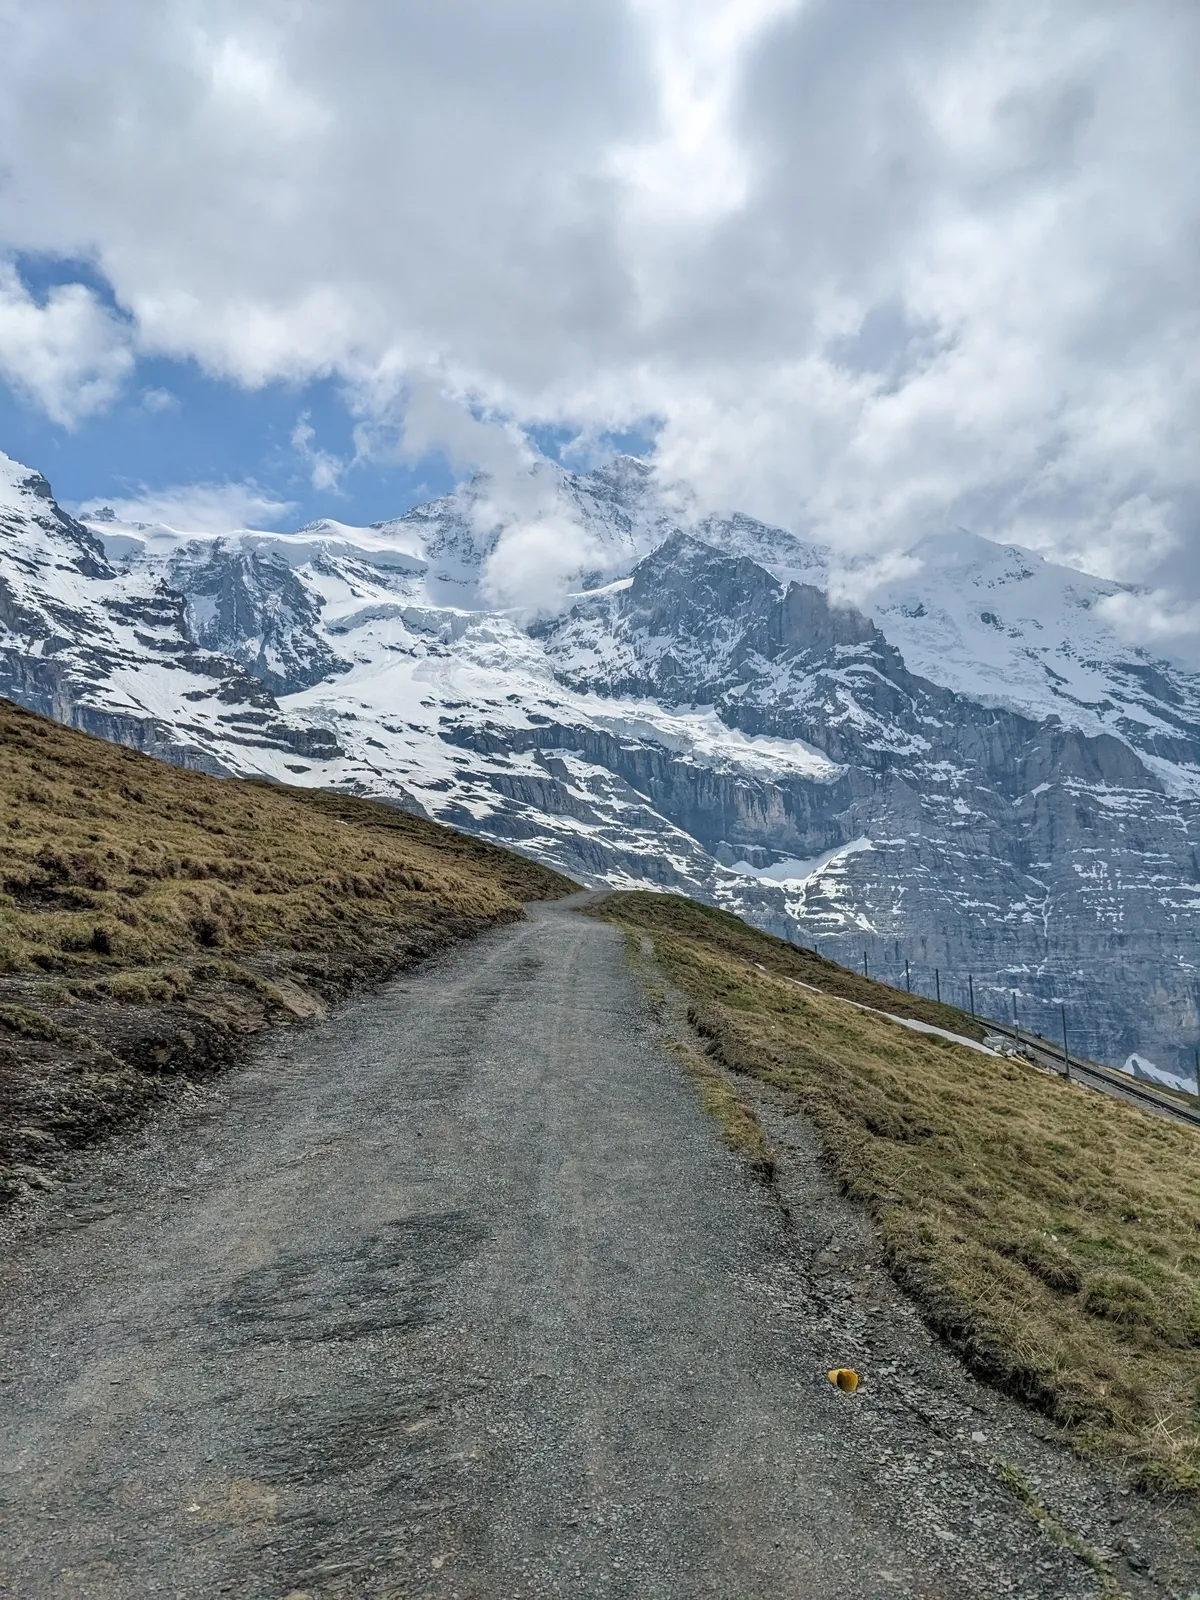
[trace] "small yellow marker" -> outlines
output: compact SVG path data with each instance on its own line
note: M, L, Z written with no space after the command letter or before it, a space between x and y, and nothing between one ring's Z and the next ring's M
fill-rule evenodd
M854 1393L859 1385L859 1378L857 1372L848 1368L834 1368L828 1374L829 1381L842 1391L848 1393Z

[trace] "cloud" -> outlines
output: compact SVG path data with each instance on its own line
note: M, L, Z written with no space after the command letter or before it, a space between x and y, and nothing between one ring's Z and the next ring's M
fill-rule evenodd
M917 575L925 566L924 559L912 552L886 551L847 562L838 560L831 568L828 587L829 595L834 604L857 609L867 609L878 590Z
M310 482L315 490L333 493L339 492L340 480L348 464L340 457L315 446L316 433L306 412L299 417L291 435L291 443L309 468Z
M533 514L522 515L508 524L482 566L482 588L495 605L515 610L525 619L557 612L565 595L575 586L581 573L600 560L601 551L567 509L551 506Z
M143 390L141 396L141 404L144 409L152 414L157 414L178 409L180 403L177 397L167 389L160 387L150 387Z
M202 8L128 0L114 13L59 0L1 1L0 125L7 179L0 248L87 256L107 275L141 352L194 359L239 384L338 375L353 398L358 465L432 449L512 483L528 465L527 430L543 424L593 437L653 420L664 479L690 478L705 507L738 505L858 555L888 555L932 529L960 524L1189 601L1200 596L1200 300L1197 283L1200 9L1173 1L911 0L457 0L454 5L291 7L274 0L213 0ZM25 335L3 370L62 419L102 406L128 372L130 335L83 288L33 311L7 279L22 326L68 328L53 340ZM304 439L312 481L332 491L349 464ZM551 507L530 550L574 537Z
M612 169L626 189L627 203L646 220L672 215L685 220L711 219L737 212L747 201L752 181L747 152L735 137L730 115L745 47L771 23L797 9L793 0L642 0L631 0L631 11L642 27L644 48L657 78L659 113L654 133L613 151Z
M1200 601L1184 602L1162 589L1153 591L1122 591L1100 599L1097 608L1126 640L1155 652L1186 643L1193 643L1200 635Z
M1187 269L1200 189L1185 153L1200 131L1185 85L1198 48L1195 19L1172 6L1151 6L1134 30L1112 9L916 5L902 9L858 0L843 6L814 4L781 22L745 69L740 116L745 142L760 158L755 201L692 268L676 313L701 327L719 303L721 282L745 284L736 357L690 364L695 380L670 410L659 450L667 467L694 479L708 497L732 500L851 549L903 542L930 527L960 522L1125 576L1141 576L1196 529L1188 514L1190 436L1200 415L1196 285Z
M294 503L279 500L252 482L220 482L182 485L155 490L145 487L124 498L105 497L105 503L120 521L159 524L186 533L226 532L232 529L274 527L295 511ZM87 516L95 507L86 503L75 508L77 514Z
M581 523L576 509L562 492L559 478L542 463L528 462L515 453L507 457L494 447L491 469L474 480L468 498L468 517L478 548L485 554L481 574L482 590L494 604L514 610L528 619L558 610L565 595L577 586L583 574L603 566L604 556L594 537Z
M57 423L71 429L89 415L104 410L114 400L134 366L130 329L103 305L91 290L77 283L53 288L41 305L27 291L11 263L0 262L0 376Z
M456 392L447 374L434 368L402 374L379 371L359 390L356 405L360 418L355 434L357 462L399 460L412 465L436 452L459 474L473 476L465 502L467 522L482 559L482 590L492 602L527 619L553 612L578 579L602 559L595 540L581 524L575 507L562 495L559 481L516 423L484 414L468 394Z

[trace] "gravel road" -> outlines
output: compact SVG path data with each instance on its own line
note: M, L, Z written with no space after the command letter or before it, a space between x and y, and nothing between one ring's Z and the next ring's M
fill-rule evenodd
M1091 1568L1038 1526L990 1466L993 1436L1036 1474L1041 1447L1014 1409L974 1388L934 1346L870 1257L865 1234L794 1130L784 1190L763 1186L723 1146L648 1007L615 929L552 905L304 1028L275 1036L253 1064L140 1132L109 1140L14 1236L0 1274L5 1326L0 1343L0 1594L17 1597L237 1596L628 1597L1094 1596L1106 1592ZM823 1375L838 1354L863 1364L867 1384L855 1397L838 1394ZM1067 1475L1073 1505L1095 1526L1119 1502ZM1134 1593L1168 1593L1124 1567ZM836 1266L843 1252L864 1257L861 1273Z

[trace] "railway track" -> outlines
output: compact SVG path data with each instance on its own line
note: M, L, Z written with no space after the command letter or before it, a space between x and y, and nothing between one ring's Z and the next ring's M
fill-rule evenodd
M1029 1052L1038 1063L1060 1074L1178 1121L1200 1128L1200 1105L1189 1105L1185 1100L1099 1063L1067 1053L1039 1036L981 1017L979 1021L994 1033L1007 1037Z

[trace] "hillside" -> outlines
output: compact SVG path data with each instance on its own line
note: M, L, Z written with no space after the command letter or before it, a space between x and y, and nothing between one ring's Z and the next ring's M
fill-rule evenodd
M316 1014L331 1000L411 964L454 941L522 916L521 902L567 894L575 885L530 861L379 802L188 772L69 729L0 700L0 1197L43 1182L62 1151L150 1106L178 1076L200 1074L235 1058L249 1037L271 1022Z
M754 1113L757 1091L778 1114L802 1113L816 1124L840 1185L871 1212L894 1276L913 1295L927 1319L976 1373L1049 1415L1080 1448L1129 1462L1143 1486L1200 1489L1200 1144L1196 1133L1073 1085L1018 1059L989 1056L846 1005L848 998L971 1036L971 1019L946 1008L920 1008L899 992L849 974L715 911L669 896L617 893L594 911L628 931L635 954L645 949L688 1002L691 1024L709 1043L713 1065L697 1064L709 1099L735 1144L768 1173L773 1154Z

